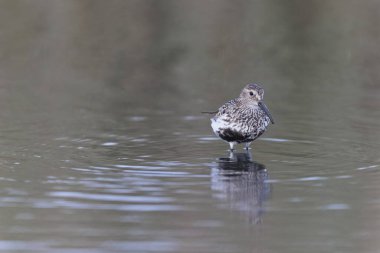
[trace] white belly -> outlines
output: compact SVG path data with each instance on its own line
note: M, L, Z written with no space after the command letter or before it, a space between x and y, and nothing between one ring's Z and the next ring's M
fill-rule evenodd
M217 136L219 136L218 132L224 129L230 128L229 129L237 131L239 130L236 124L232 124L229 122L225 121L223 115L222 117L214 118L211 119L211 126L214 132Z

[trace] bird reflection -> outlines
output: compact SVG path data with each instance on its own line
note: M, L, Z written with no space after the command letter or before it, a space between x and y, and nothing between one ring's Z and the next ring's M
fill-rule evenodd
M226 206L231 209L243 213L249 220L253 224L261 223L261 218L263 211L263 202L270 196L271 190L271 186L266 181L269 177L266 167L262 164L253 161L252 157L250 152L242 153L234 153L230 152L229 157L223 157L218 159L217 163L212 166L212 191L213 189L216 197L223 200Z

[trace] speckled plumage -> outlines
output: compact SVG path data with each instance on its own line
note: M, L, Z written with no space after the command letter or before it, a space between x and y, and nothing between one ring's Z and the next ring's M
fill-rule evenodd
M267 128L270 122L274 123L272 118L268 110L263 102L264 91L258 84L249 84L244 87L239 97L229 101L222 105L211 120L211 125L215 134L222 139L230 143L231 150L233 150L234 145L238 143L245 143L248 150L249 144L263 134Z

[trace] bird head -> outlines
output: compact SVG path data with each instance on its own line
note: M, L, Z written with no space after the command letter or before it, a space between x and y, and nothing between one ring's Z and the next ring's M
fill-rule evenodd
M260 107L260 109L264 111L266 115L270 118L270 120L274 125L274 121L273 118L270 113L263 101L264 95L264 89L259 86L260 85L254 84L247 84L243 89L239 97L247 104Z
M260 85L254 84L247 84L243 89L240 94L240 97L248 102L258 105L258 102L262 101L264 96L264 89L259 86Z

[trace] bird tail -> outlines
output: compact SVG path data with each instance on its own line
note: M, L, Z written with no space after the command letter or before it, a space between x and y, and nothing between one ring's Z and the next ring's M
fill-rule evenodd
M219 112L217 111L204 111L200 113L207 114L215 114Z

